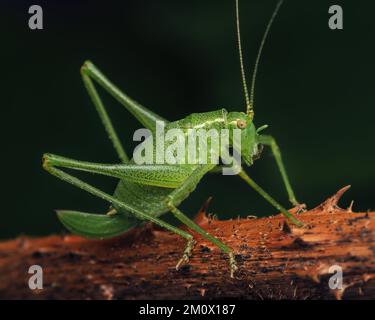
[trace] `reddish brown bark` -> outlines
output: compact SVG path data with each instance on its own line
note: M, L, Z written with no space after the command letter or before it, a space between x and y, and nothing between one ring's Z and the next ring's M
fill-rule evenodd
M230 279L226 256L208 242L197 236L197 242L190 264L176 272L175 266L184 248L184 241L172 234L149 226L142 229L134 229L123 237L102 241L87 240L76 236L53 236L41 238L29 238L23 237L0 243L0 298L45 299L137 299L145 298L170 299L232 298L255 299L375 299L375 248L374 244L375 212L355 213L350 209L340 209L336 202L347 189L343 189L316 208L298 215L310 228L298 229L287 224L281 215L258 219L238 219L226 221L208 219L202 211L196 219L206 230L220 238L235 250L239 269L234 279ZM27 272L30 265L42 265L44 272L44 289L35 291L29 289L28 280L30 276ZM330 276L329 267L337 264L343 268L343 290L331 290L328 285Z

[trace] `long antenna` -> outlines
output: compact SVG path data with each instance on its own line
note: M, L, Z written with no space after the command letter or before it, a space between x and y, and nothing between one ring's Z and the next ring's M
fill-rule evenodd
M252 76L251 86L250 93L250 98L249 98L244 68L242 53L239 20L239 9L238 0L236 0L236 12L237 30L238 46L240 59L242 79L243 83L246 102L247 109L247 113L253 115L254 113L253 108L254 104L254 100L255 84L259 63L263 48L272 25L275 18L284 0L279 0L269 21L261 41L260 47L259 47Z
M243 87L245 98L246 103L247 113L251 113L253 109L251 104L250 101L249 96L246 79L244 66L243 59L242 47L241 40L239 16L239 0L236 0L236 15L237 35L237 41L239 53L240 63L241 72Z

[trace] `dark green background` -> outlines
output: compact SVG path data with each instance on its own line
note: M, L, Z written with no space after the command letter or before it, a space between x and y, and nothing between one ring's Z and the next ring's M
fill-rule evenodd
M81 82L79 68L85 59L90 59L130 96L169 119L179 119L193 112L202 112L224 107L230 110L244 110L244 106L235 38L234 0L216 1L87 1L2 1L0 10L1 30L1 186L0 237L7 238L22 234L37 235L63 231L53 210L59 208L98 212L106 211L107 204L49 175L41 169L41 156L45 151L79 159L100 162L116 162L117 158ZM262 57L256 89L255 125L270 124L268 132L278 139L291 180L300 200L313 207L345 185L351 184L352 188L341 203L346 206L354 198L356 211L375 207L373 184L375 176L374 123L375 86L374 1L306 1L288 0L276 20ZM270 214L276 212L237 177L220 176L208 176L182 207L192 215L209 195L215 197L210 210L222 218L253 214ZM243 1L241 5L242 29L246 69L249 76L260 40L276 1ZM277 199L287 206L287 197L271 154L268 149L248 172ZM116 102L105 96L112 118L130 152L132 148L132 135L138 124ZM344 31L333 31L328 28L328 6L341 3L344 10ZM28 30L28 6L39 3L44 9L44 31ZM107 178L87 178L107 191L113 190L116 181Z

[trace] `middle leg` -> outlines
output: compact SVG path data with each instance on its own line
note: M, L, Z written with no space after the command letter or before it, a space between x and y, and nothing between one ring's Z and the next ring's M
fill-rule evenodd
M197 168L183 184L178 188L173 191L168 197L167 201L167 205L173 215L190 229L196 232L214 244L229 256L230 275L233 279L235 271L238 269L237 267L233 250L218 239L199 226L176 207L175 203L179 201L180 197L187 192L196 181L200 179L201 175L213 168L211 168L208 166L202 166Z

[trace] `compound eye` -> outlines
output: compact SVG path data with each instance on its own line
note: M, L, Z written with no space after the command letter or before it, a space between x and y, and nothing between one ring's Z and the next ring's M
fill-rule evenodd
M247 124L245 120L239 119L241 120L237 120L237 127L241 129L244 129L247 125Z

